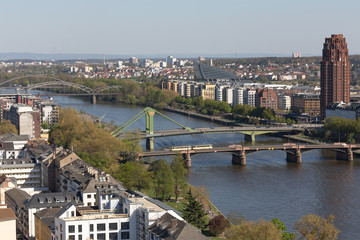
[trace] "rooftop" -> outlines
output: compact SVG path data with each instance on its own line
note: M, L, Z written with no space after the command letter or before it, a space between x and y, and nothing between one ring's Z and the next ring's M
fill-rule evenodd
M194 70L195 76L198 81L202 81L217 80L217 79L222 80L240 80L240 77L234 74L224 70L208 65L203 63L197 62L198 63L194 63Z

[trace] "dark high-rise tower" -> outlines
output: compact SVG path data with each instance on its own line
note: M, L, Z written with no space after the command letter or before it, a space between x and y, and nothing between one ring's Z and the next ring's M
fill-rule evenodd
M346 41L342 34L333 34L330 38L326 38L324 44L321 65L321 90L320 101L321 119L325 119L326 115L326 107L330 104L336 102L350 102L350 63L348 57L348 50Z

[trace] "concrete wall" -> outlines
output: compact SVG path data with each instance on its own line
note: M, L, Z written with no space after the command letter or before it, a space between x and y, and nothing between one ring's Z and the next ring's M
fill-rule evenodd
M1 239L12 240L16 240L16 220L9 220L7 221L0 221L0 227Z

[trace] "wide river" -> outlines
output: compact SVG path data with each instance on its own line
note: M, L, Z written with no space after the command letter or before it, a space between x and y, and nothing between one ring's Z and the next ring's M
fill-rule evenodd
M302 154L303 164L286 163L285 153L281 151L259 151L247 156L247 166L231 165L231 153L221 153L203 154L192 156L192 167L188 177L189 183L196 186L204 185L209 191L210 199L224 215L234 212L239 213L247 220L254 220L261 219L270 220L276 217L283 221L290 231L294 231L293 226L302 216L312 213L324 216L334 213L336 226L341 230L340 239L357 239L360 232L360 171L360 161L356 158L354 162L336 161L334 152L328 151L313 150ZM126 121L143 109L138 106L116 104L101 104L93 105L85 100L67 97L54 97L55 101L62 107L71 107L99 117L104 115L103 120L107 122L114 121L117 126ZM205 144L221 145L240 144L244 138L243 134L231 133L225 134L209 134L160 138L155 139L155 149L163 149L171 146ZM163 112L169 117L184 125L191 127L201 127L220 126L209 122L172 113ZM273 144L287 142L287 139L265 136L256 136L256 144ZM159 116L155 116L155 129L170 129L179 127ZM145 129L145 119L143 118L133 124L130 129Z

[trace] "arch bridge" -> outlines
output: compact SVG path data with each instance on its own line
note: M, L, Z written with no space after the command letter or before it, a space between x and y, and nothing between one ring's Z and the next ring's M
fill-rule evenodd
M90 88L86 86L79 84L62 80L62 79L56 77L43 75L31 75L27 76L23 76L14 78L4 81L0 83L0 88L3 88L9 84L16 81L23 79L35 78L36 79L40 78L49 79L53 81L36 81L32 83L31 81L25 86L15 86L22 92L26 92L37 89L51 92L51 95L57 95L84 96L90 96L92 104L96 104L96 96L101 95L114 95L122 93L123 87L119 85L114 85L106 86L95 88ZM36 93L41 96L48 95L50 93Z

